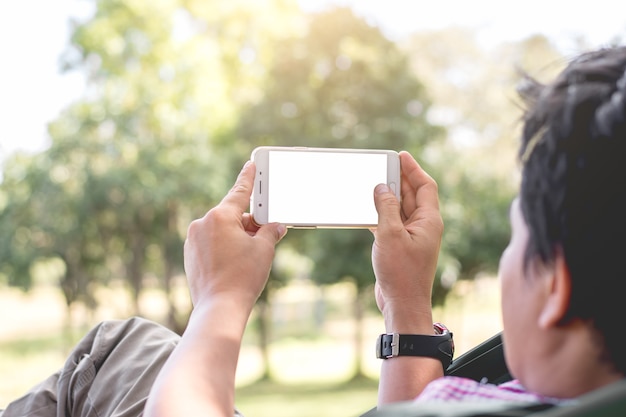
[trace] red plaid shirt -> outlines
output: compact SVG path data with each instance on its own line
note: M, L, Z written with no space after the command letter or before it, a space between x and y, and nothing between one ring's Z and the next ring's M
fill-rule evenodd
M471 379L447 376L436 380L427 385L423 392L415 399L415 402L438 401L444 402L479 401L500 401L523 402L537 402L555 404L562 404L571 400L567 400L548 397L527 391L516 379L499 385L477 382Z

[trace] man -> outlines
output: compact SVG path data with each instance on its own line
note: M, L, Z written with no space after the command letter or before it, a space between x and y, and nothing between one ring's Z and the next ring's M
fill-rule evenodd
M516 380L499 387L458 378L443 377L443 359L415 351L383 360L379 388L379 405L415 399L419 401L494 399L502 400L562 402L603 387L624 378L624 341L617 329L621 329L622 282L626 277L626 265L621 258L626 251L626 59L626 48L613 48L584 54L571 63L552 85L542 86L529 79L522 93L530 105L525 117L520 158L523 164L520 194L511 207L512 238L500 261L504 344L507 363ZM69 360L65 370L9 407L2 417L58 415L108 415L185 416L232 416L234 407L234 379L240 345L248 317L267 280L276 246L287 230L277 223L256 227L247 213L255 166L247 162L230 192L218 206L190 225L185 246L185 266L194 307L186 332L179 340L139 320L103 325L90 334ZM371 255L376 279L376 300L384 318L385 332L413 335L419 340L438 336L433 327L431 293L443 228L435 182L407 152L401 152L402 178L402 203L383 184L375 188L374 198L380 218Z

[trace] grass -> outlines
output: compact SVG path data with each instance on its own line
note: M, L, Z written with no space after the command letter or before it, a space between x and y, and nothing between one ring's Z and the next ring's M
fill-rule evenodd
M317 417L322 416L326 417L339 416L344 417L357 416L367 411L376 405L377 389L377 381L370 379L357 379L359 380L338 384L282 384L270 381L258 382L248 386L236 389L236 404L240 412L249 417Z
M251 376L245 372L240 379L244 381L236 390L236 406L245 416L256 417L276 417L289 416L310 417L356 416L375 406L377 391L377 381L372 378L367 378L345 381L350 366L339 367L324 376L322 373L328 371L328 366L317 367L309 362L305 375L295 369L297 362L308 356L311 362L315 351L320 354L314 360L324 364L330 356L331 344L303 341L288 340L273 346L272 356L274 364L279 364L281 359L290 366L276 366L276 381L257 381L253 372ZM0 379L0 410L10 401L20 396L38 382L59 369L65 361L69 348L67 340L62 334L51 334L43 336L0 342L0 375L11 376ZM248 347L242 353L243 364L253 363L257 354L254 348ZM344 347L342 357L346 357L350 351ZM253 368L244 366L242 370Z
M67 349L65 347L68 343L62 335L45 335L45 336L16 340L5 341L0 343L0 386L0 409L4 408L9 401L18 397L27 391L30 387L58 370L65 363Z
M354 355L352 344L353 326L347 311L337 310L337 305L345 305L350 296L334 289L326 293L341 300L328 306L333 312L327 316L323 326L298 337L285 335L293 328L309 322L312 314L307 308L307 301L290 294L278 293L274 302L275 312L282 320L274 325L274 341L270 346L270 365L273 381L258 381L261 374L260 357L253 328L249 329L241 352L237 375L236 403L239 410L247 417L315 416L334 417L358 416L375 406L379 361L374 358L372 344L376 337L384 328L379 314L371 314L364 323L365 344L363 348L364 370L368 378L350 382ZM112 302L104 303L104 309L88 319L84 311L75 311L74 316L84 320L70 332L63 332L65 313L62 297L55 288L39 288L28 294L7 288L0 288L0 409L62 366L71 348L93 323L104 319L129 317L123 294L107 294L108 300L118 300L122 310L112 310ZM437 308L434 312L434 319L443 322L454 331L457 354L463 352L492 335L500 329L499 302L497 283L494 279L483 279L474 283L462 282L456 287L445 309ZM164 307L158 296L151 296L149 306L145 311L147 318L154 318Z

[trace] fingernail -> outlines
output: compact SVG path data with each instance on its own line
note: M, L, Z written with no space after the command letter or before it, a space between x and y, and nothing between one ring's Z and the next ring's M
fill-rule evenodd
M248 167L252 162L253 161L250 160L246 161L246 162L243 167L244 168Z
M388 193L390 190L387 184L378 184L375 189L375 193L378 194Z

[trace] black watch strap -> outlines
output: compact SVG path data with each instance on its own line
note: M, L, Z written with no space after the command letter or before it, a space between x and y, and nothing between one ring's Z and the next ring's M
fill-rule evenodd
M438 323L434 328L441 334L431 335L414 335L393 333L381 334L378 338L376 346L376 353L378 358L382 359L386 359L398 356L420 356L436 358L440 360L445 371L452 362L454 350L453 334L444 327Z

